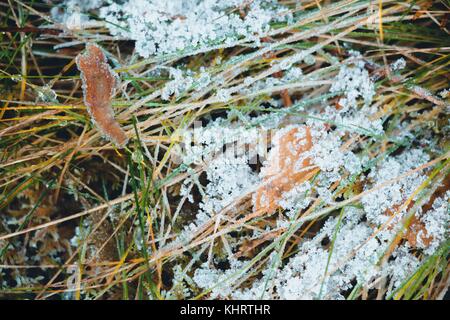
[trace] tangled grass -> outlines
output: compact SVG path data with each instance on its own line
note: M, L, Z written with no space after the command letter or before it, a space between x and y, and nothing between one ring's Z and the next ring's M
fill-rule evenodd
M94 8L87 11L90 21L74 27L54 19L49 9L58 1L8 1L0 3L0 297L10 299L163 299L250 298L443 299L450 282L448 229L448 196L450 171L448 99L450 37L447 23L450 5L449 1L317 1L278 1L283 8L257 37L238 36L230 42L214 41L142 58L134 49L135 41L111 33L111 24ZM123 149L106 139L92 122L83 100L82 84L75 60L90 41L99 44L120 81L112 101L116 119L130 141ZM212 142L225 138L255 152L251 128L276 133L267 149L269 162L281 159L282 178L273 179L275 168L260 160L250 165L239 157L226 160L217 155L205 157L207 146L222 149L225 142L216 146ZM200 120L202 160L180 154L181 143ZM298 140L295 135L305 129L313 132L306 145L285 147ZM375 262L364 256L366 245L376 238ZM359 159L357 169L348 168L351 161L346 150ZM291 163L302 156L303 174ZM359 73L349 80L345 73L346 68ZM325 184L325 173L338 175ZM231 10L245 16L245 6ZM357 125L345 121L344 111ZM309 191L308 200L297 196ZM369 267L377 270L360 276Z

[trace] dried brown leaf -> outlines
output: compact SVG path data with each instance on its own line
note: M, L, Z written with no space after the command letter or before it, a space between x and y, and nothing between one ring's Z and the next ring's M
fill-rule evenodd
M269 155L267 163L263 169L264 171L263 185L256 191L255 198L255 210L261 210L266 213L272 213L279 207L278 202L282 197L283 193L288 191L298 184L309 179L314 173L315 169L302 169L310 166L311 162L309 158L305 158L301 163L300 169L298 161L304 153L311 149L312 145L312 140L310 128L304 127L304 135L300 134L299 128L293 128L281 136Z
M93 122L100 131L103 134L110 140L119 146L123 146L127 144L128 139L124 131L117 122L114 117L114 112L111 105L111 101L115 90L117 79L116 75L107 62L105 55L100 47L95 44L91 43L86 45L86 52L78 55L76 59L76 63L81 73L81 78L83 83L84 101L87 108L91 116Z

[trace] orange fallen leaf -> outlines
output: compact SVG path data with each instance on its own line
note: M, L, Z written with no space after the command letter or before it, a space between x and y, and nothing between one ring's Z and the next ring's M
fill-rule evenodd
M289 191L298 184L307 180L318 170L316 169L304 169L311 165L310 159L306 158L299 163L299 160L304 153L311 149L312 145L312 140L310 128L304 126L304 130L297 128L293 128L289 130L280 137L268 157L266 165L262 168L263 180L263 185L256 191L254 200L254 209L267 213L272 213L279 207L278 201L282 199L283 193ZM304 136L300 133L304 131Z

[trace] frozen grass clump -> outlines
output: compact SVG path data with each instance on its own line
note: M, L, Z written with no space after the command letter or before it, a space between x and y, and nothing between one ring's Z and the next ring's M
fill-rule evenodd
M448 55L449 41L445 5L437 1L385 1L381 8L372 1L288 1L284 0L102 1L50 0L26 3L9 1L1 20L0 62L2 66L0 120L0 298L30 299L442 299L448 290L450 241L448 232L450 187Z
M124 38L136 41L136 52L144 58L157 54L170 54L190 48L197 48L214 44L224 43L230 45L242 38L253 41L259 40L259 36L267 32L270 28L270 22L278 19L277 15L285 9L275 1L269 0L259 0L248 2L241 0L226 1L208 0L184 1L179 0L166 2L148 0L128 1L123 4L113 2L108 6L101 8L99 16L106 21L112 34Z

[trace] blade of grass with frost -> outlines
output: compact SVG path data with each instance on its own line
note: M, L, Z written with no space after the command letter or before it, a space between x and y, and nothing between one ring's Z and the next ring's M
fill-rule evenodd
M138 165L138 169L140 177L140 182L141 186L139 188L136 178L136 170L132 156L128 152L128 165L130 169L130 181L133 189L136 212L137 217L138 217L142 243L141 253L143 257L148 271L144 273L148 284L150 284L151 288L156 289L156 286L151 279L150 270L150 266L148 263L148 254L146 248L147 248L144 235L145 235L145 224L144 209L142 208L142 204L145 203L148 196L148 191L145 185L145 175L142 167L140 163ZM134 152L140 155L140 158L143 158L141 151L141 143L138 129L134 120L133 125L136 133L135 148ZM145 195L141 195L143 202L139 201L139 189L146 190Z
M361 290L363 286L364 285L358 282L352 290L351 292L346 299L347 300L356 300L360 294L360 290Z
M119 234L115 233L114 238L116 245L116 246L118 257L122 257L126 255L124 254L129 251L131 246L127 249L124 248L124 235L122 231ZM123 299L125 300L129 300L129 295L128 285L127 281L122 281L123 295ZM108 203L110 201L109 197L108 192L104 178L102 176L102 186L104 197ZM108 219L111 223L113 230L115 230L115 227L113 219ZM124 269L121 274L124 280L125 278L126 280L126 273Z

